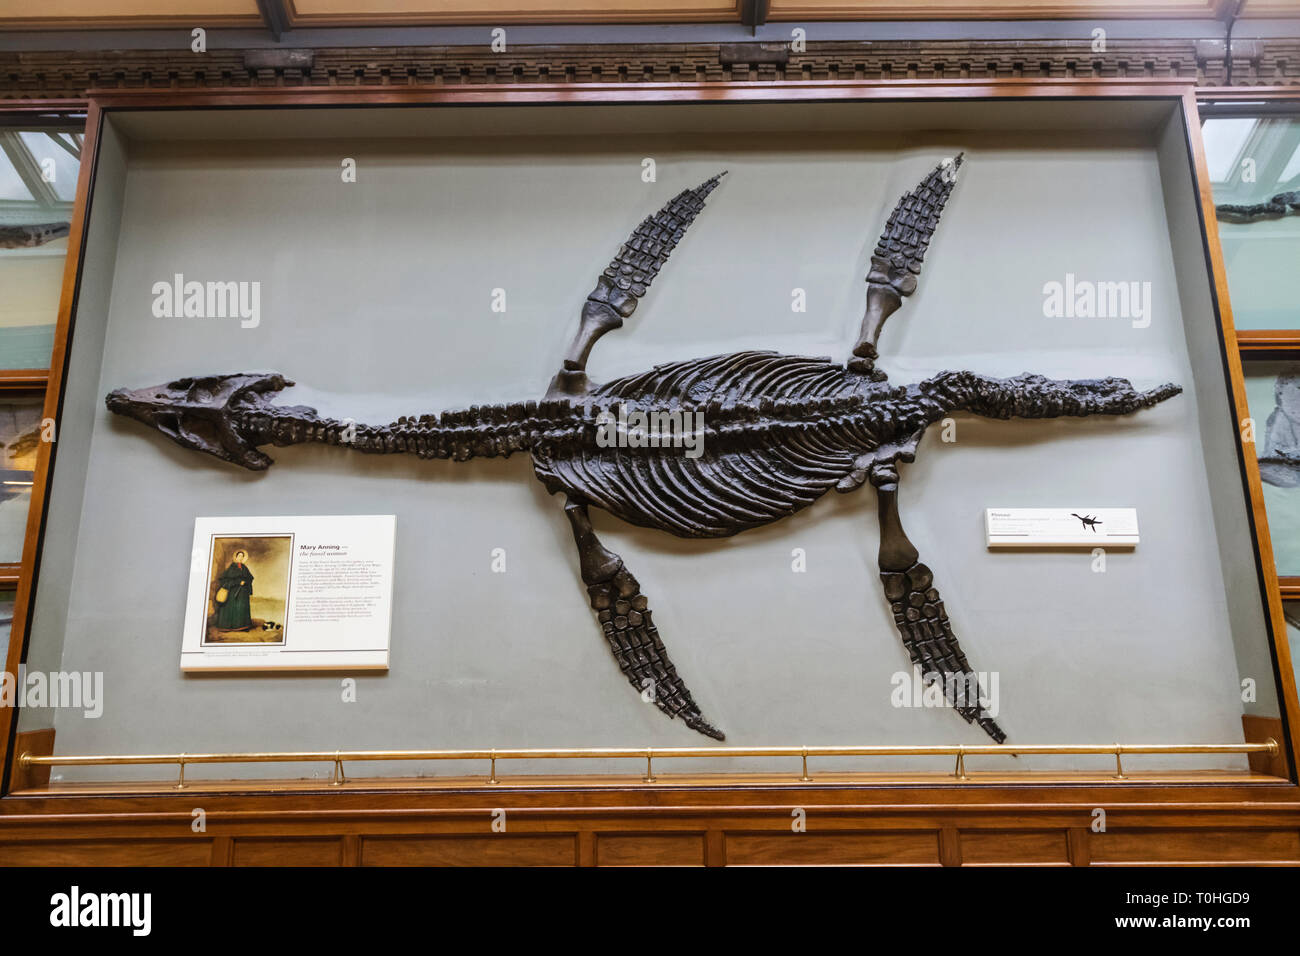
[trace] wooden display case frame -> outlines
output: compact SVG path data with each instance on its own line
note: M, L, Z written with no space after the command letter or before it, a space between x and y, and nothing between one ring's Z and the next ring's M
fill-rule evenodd
M175 782L48 786L48 768L26 766L18 755L52 753L53 731L17 734L15 711L0 708L0 754L6 775L0 805L0 863L230 864L627 864L864 863L959 864L1300 863L1300 786L1296 785L1297 742L1287 728L1300 726L1295 683L1254 450L1243 447L1238 433L1238 454L1253 519L1259 586L1266 603L1281 696L1281 720L1247 719L1247 738L1284 742L1278 755L1252 757L1250 775L1215 772L1156 773L994 773L968 763L966 779L944 774L834 773L801 780L797 764L765 774L672 774L647 783L639 775L488 777L319 781L202 781L179 790ZM1197 195L1204 251L1220 322L1220 345L1235 410L1247 405L1198 118L1197 97L1209 95L1183 80L1052 81L1007 79L988 81L558 84L359 88L91 91L87 100L6 104L5 110L86 110L87 127L45 409L58 421L102 122L112 111L266 107L383 106L956 100L1164 100L1181 112ZM37 576L55 446L41 446L5 669L14 674L21 660ZM504 809L510 820L507 833L494 832L494 814ZM192 810L203 807L207 829L194 833ZM796 808L806 814L805 833L790 826Z

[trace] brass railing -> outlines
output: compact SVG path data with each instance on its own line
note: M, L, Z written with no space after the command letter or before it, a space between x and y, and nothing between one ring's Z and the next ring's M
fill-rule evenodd
M24 769L38 767L127 765L178 765L180 774L176 789L185 789L185 766L199 764L330 762L334 765L333 786L345 784L343 762L465 760L490 762L487 784L497 784L496 766L497 760L554 759L643 759L647 762L643 782L654 783L653 759L736 757L797 757L802 759L801 781L812 781L807 769L809 757L886 756L955 756L954 778L967 781L965 762L967 757L1007 755L1099 755L1115 757L1115 780L1127 780L1122 763L1123 755L1230 754L1278 754L1281 746L1271 737L1266 742L1221 744L997 745L771 746L765 747L593 748L327 751L74 756L39 756L25 751L16 761Z

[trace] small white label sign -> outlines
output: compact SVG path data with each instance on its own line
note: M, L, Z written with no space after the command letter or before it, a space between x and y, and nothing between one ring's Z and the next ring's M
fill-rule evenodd
M1135 547L1139 542L1137 511L1132 508L1095 508L1072 507L1068 508L986 508L986 543L989 548L1009 547L1032 548L1077 547Z

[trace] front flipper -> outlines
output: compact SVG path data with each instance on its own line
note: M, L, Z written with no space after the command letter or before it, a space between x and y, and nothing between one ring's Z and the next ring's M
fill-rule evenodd
M606 333L622 327L624 320L631 315L670 255L704 207L706 198L715 189L725 170L692 189L683 190L653 215L642 221L619 249L583 305L579 327L562 364L548 391L547 398L584 394L589 387L586 371L587 360L596 341Z
M897 473L891 463L873 468L870 479L877 488L880 524L879 566L886 596L905 647L914 665L919 667L926 686L941 679L945 698L968 723L975 722L997 743L1002 744L1007 736L980 704L984 693L955 636L929 567L920 561L918 553L904 532L897 510Z
M901 306L903 298L915 293L923 260L942 213L955 184L957 171L963 162L961 154L943 162L928 174L915 189L902 197L891 214L871 258L871 267L867 279L866 308L849 368L864 374L872 374L877 356L877 342L885 321Z
M569 496L565 507L579 552L581 573L606 639L622 672L638 692L650 691L655 705L670 717L680 717L688 727L716 740L725 740L724 734L706 721L668 656L636 579L625 567L621 558L601 545L591 525L586 506Z

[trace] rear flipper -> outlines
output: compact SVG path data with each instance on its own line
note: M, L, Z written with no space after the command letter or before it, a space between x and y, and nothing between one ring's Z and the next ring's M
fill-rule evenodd
M903 642L913 664L920 669L926 686L941 680L945 700L969 723L976 723L997 743L1003 743L1007 736L983 706L984 693L955 636L929 567L920 561L918 553L903 530L897 509L897 474L892 465L877 466L870 476L877 487L880 523L880 546L879 563L884 590Z
M621 558L601 545L591 525L586 506L569 496L565 506L579 551L581 573L606 639L621 670L635 689L644 695L647 691L658 708L670 717L680 717L688 727L716 740L725 740L724 734L706 721L668 656L636 579L625 567Z

